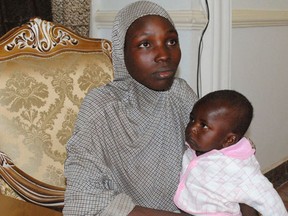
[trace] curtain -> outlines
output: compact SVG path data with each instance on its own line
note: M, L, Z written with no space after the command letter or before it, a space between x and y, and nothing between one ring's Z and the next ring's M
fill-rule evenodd
M51 2L48 0L0 0L0 37L10 30L11 29L22 24L26 22L31 18L36 16L49 21L52 21L52 15Z
M89 29L90 9L90 4L91 0L51 0L53 21L71 29L80 35L88 37L89 33Z

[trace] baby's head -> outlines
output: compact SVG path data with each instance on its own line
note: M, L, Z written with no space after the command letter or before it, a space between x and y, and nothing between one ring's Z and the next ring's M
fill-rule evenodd
M200 154L217 148L218 150L236 143L244 136L250 125L253 115L253 107L247 98L238 92L231 90L220 90L218 91L212 92L199 99L195 104L190 115L190 120L186 128L185 137L186 135L186 141L190 146L193 149Z

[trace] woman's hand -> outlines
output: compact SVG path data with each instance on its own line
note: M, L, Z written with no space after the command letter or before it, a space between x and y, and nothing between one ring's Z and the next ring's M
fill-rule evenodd
M259 214L256 210L249 206L245 204L240 204L240 209L243 216L259 216Z

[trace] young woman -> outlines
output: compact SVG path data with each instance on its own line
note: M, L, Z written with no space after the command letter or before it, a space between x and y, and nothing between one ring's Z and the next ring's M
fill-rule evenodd
M74 133L67 145L68 156L65 165L65 172L67 179L67 187L65 197L64 215L115 215L119 216L164 215L180 215L172 212L179 211L173 202L173 195L176 190L181 166L182 155L184 151L185 127L188 122L190 110L197 98L193 91L184 80L174 77L181 57L181 53L177 32L169 15L163 8L156 4L148 1L140 1L131 4L119 11L115 19L112 31L112 38L113 50L112 54L115 77L114 81L103 87L92 90L86 97L81 107L76 124Z

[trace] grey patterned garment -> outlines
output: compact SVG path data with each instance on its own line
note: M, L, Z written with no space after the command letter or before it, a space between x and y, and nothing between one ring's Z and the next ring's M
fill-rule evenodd
M92 90L85 98L80 110L73 135L67 145L68 157L65 164L65 174L67 178L67 186L65 197L64 215L109 215L126 216L137 205L146 207L171 211L177 210L172 199L177 186L184 146L184 131L189 119L189 114L197 97L184 80L176 78L170 90L166 91L153 91L134 80L128 73L124 64L124 41L127 28L138 18L149 14L158 15L166 18L172 22L168 14L162 7L147 1L133 3L120 11L115 19L112 35L113 51L113 61L115 73L115 80L106 86Z

